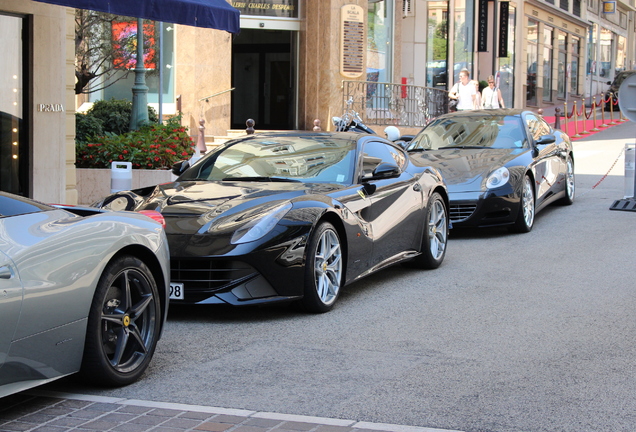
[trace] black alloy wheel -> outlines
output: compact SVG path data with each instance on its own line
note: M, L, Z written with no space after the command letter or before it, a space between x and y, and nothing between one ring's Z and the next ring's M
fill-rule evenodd
M121 256L112 261L105 269L98 283L89 314L85 346L80 375L93 383L106 386L120 386L127 385L137 380L145 371L153 355L160 332L161 314L157 285L150 269L138 258L131 256Z

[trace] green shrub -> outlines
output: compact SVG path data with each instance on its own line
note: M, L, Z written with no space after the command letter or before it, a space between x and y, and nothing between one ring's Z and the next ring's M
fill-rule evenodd
M102 126L104 133L111 133L120 135L130 131L130 122L132 114L132 102L128 100L118 100L113 98L109 100L102 100L95 102L91 108L87 111L86 115L98 119L102 122ZM152 107L148 107L149 123L158 123L158 116L156 112Z
M76 113L75 117L76 119L76 143L85 143L91 140L92 137L104 135L104 133L101 120L100 120L95 117L91 116L81 113Z
M194 152L194 143L187 133L187 129L179 124L179 118L168 121L166 125L154 124L142 126L139 131L131 131L118 135L108 132L103 136L95 138L89 143L76 143L76 167L81 168L110 168L113 161L125 161L132 162L133 169L170 169L174 163L191 157Z

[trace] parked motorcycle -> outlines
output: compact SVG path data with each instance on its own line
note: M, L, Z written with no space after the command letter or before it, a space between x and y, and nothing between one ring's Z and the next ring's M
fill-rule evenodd
M353 102L352 96L347 102L347 107L344 113L341 117L336 116L332 117L332 121L337 131L347 131L363 133L376 134L372 129L365 124L357 112L352 108ZM400 136L399 129L394 126L389 126L384 129L384 131L386 138L403 147L414 137L412 135Z

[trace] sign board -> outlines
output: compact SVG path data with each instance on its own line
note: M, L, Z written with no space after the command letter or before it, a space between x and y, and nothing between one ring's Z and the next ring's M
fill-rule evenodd
M298 0L239 0L241 1L232 0L231 5L240 11L241 16L263 16L276 17L297 18L299 17L298 4Z
M500 6L499 21L499 26L498 57L508 57L508 50L509 14L509 2L502 2L498 5Z
M633 74L625 79L620 85L618 93L618 101L619 109L626 118L632 121L636 121L636 74Z
M488 46L487 42L488 38L488 0L479 0L478 15L477 52L488 52Z
M616 13L616 1L603 1L603 5L602 3L603 8L602 10L604 14L612 14Z
M341 29L340 74L347 78L358 78L365 72L364 57L364 52L366 48L365 39L365 13L363 7L356 5L351 4L342 6L341 11Z

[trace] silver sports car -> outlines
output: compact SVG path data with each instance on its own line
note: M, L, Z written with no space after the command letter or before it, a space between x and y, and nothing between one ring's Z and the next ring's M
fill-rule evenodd
M59 206L51 206L0 191L0 398L79 371L84 380L100 385L117 386L129 384L140 377L150 362L166 319L169 293L169 252L160 214L151 211L148 215Z

